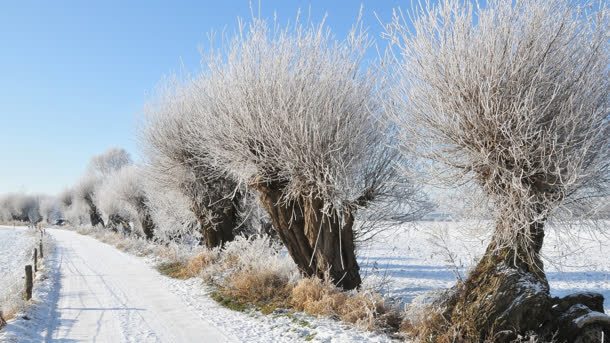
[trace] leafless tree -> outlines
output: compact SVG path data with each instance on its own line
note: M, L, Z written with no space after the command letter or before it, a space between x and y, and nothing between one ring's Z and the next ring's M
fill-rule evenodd
M98 186L102 182L101 178L92 173L86 173L73 188L73 198L72 210L74 219L79 219L79 223L71 223L75 225L81 224L80 219L82 216L81 212L86 209L88 213L89 223L93 226L100 225L104 226L105 225L100 212L95 203L95 191Z
M55 197L51 196L40 196L39 201L39 211L43 221L49 224L53 224L62 217L61 206L59 199Z
M446 313L456 326L458 314L463 317L474 316L480 339L490 338L493 330L539 331L549 287L539 254L543 242L545 221L563 205L608 194L610 121L608 115L608 26L607 9L604 3L589 7L571 4L566 0L533 1L509 1L491 0L483 7L457 1L442 1L436 6L423 9L411 29L405 17L398 10L386 33L394 46L398 79L394 101L404 105L395 116L401 125L403 146L409 151L430 161L432 167L447 166L444 176L453 183L458 176L478 183L497 209L496 225L492 240L484 256L466 281ZM538 308L519 318L515 314L528 308ZM516 274L521 285L510 284ZM528 303L528 297L537 301Z
M189 104L169 127L177 134L173 139L195 165L207 167L209 175L235 180L237 185L246 185L249 190L258 192L260 201L292 257L303 273L323 277L327 270L336 284L347 289L357 288L361 283L354 245L354 223L359 209L366 208L394 189L399 157L391 146L392 131L384 119L381 100L384 90L383 74L363 62L370 40L364 30L358 26L342 41L335 39L326 25L304 25L298 22L283 28L276 24L271 30L267 22L254 18L250 26L241 25L239 33L220 50L211 52L206 58L203 73L184 84L172 97Z
M0 197L0 208L2 208L3 218L1 219L8 221L18 221L28 223L34 225L41 221L42 217L40 213L40 201L39 196L19 193L11 193Z
M107 214L108 218L117 221L124 226L124 222L130 222L134 225L135 229L133 233L143 236L148 239L153 239L154 235L155 227L148 202L147 181L139 166L132 165L123 167L117 171L107 176L106 180L99 186L96 195L96 202L99 208Z
M190 209L190 204L189 199L184 196L185 195L174 188L161 186L154 182L148 182L149 186L147 187L148 201L150 208L152 217L156 227L155 235L155 239L161 242L167 243L172 242L181 242L188 243L201 241L200 233L198 229L198 222L194 214Z
M168 192L179 192L190 201L189 207L198 221L201 242L210 248L218 247L234 239L236 227L240 226L239 206L241 194L235 181L218 171L204 147L198 148L204 153L196 158L191 144L192 136L188 133L190 116L196 111L194 97L186 95L191 91L174 82L168 82L166 89L162 90L155 102L151 102L147 108L146 124L142 134L146 153L149 176L158 187L166 188Z
M121 148L114 147L107 150L103 153L92 157L89 164L89 171L101 177L106 177L126 166L132 164L131 158L128 152Z

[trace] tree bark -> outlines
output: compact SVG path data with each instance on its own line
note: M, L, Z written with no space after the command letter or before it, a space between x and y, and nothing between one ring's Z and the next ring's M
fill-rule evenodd
M87 203L89 207L90 211L90 221L92 226L97 226L95 225L101 224L102 226L106 226L105 225L101 216L90 195L86 195L88 196L85 196L85 200Z
M325 278L327 273L334 284L345 289L354 289L359 287L361 283L355 252L353 228L354 220L352 211L345 211L342 216L332 211L330 216L323 213L324 203L319 199L303 199L285 202L281 201L281 187L273 184L257 184L255 188L259 191L261 203L268 213L279 236L299 269L304 275Z
M529 332L535 332L542 335L549 334L551 329L547 324L551 321L551 301L548 283L539 254L544 238L544 222L537 222L532 224L521 233L529 235L531 242L528 246L516 249L500 246L493 238L482 258L463 283L457 285L447 297L441 299L434 306L442 309L439 316L431 316L424 325L432 328L430 334L437 340L448 339L460 342L464 341L483 342L489 341L498 342L511 342L521 335L525 335Z
M235 237L234 230L238 223L238 211L234 200L226 199L217 204L218 207L214 210L214 220L210 220L207 213L213 210L196 203L192 203L192 210L196 215L200 228L201 238L200 243L209 248L223 247L228 242L233 241Z
M150 210L148 206L144 197L140 197L136 199L136 203L138 207L138 211L143 232L147 240L153 240L154 234L155 224L150 213Z

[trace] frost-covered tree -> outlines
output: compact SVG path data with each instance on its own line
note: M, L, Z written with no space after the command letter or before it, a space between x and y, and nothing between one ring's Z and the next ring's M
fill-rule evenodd
M101 154L96 155L91 158L87 171L75 186L71 189L71 196L62 195L62 203L70 202L69 208L65 212L68 220L74 225L79 225L84 224L88 221L92 226L100 225L105 226L101 211L96 203L96 192L99 186L103 183L105 179L132 163L129 155L124 149L116 148L111 148ZM88 212L88 220L83 220L83 211Z
M49 196L41 196L39 202L39 208L41 217L43 221L49 224L54 224L57 220L62 218L62 214L60 201L58 198Z
M103 153L92 157L89 164L89 171L101 177L106 177L126 166L132 164L131 158L128 152L121 148L115 148L117 147L109 149Z
M93 226L100 225L104 226L104 222L101 216L101 214L95 203L95 191L101 182L101 178L92 173L86 173L73 188L73 198L72 210L74 211L73 216L75 218L79 218L79 225L82 215L82 211L85 209L88 215L89 223ZM77 225L76 223L72 223L73 225Z
M115 221L129 221L134 224L135 234L144 236L148 239L153 239L155 228L148 202L146 179L138 166L133 165L124 167L110 175L104 181L98 188L96 196L96 202L101 210L107 214L107 216Z
M75 194L74 189L69 188L61 192L58 197L61 205L61 210L63 214L63 219L69 223L73 225L80 225L90 223L89 209L85 202L79 201L75 201Z
M34 225L41 221L42 217L40 213L40 204L39 197L40 196L16 193L11 193L0 198L0 205L3 209L2 212L5 220L10 221L19 221L29 223L30 225Z
M201 241L201 234L198 229L198 221L190 207L189 199L182 193L175 189L164 187L160 187L154 182L150 182L147 191L151 215L156 227L155 238L162 242L181 242L188 243Z
M438 335L475 333L473 340L509 341L530 330L540 332L549 328L541 326L551 314L549 288L540 255L547 219L565 203L608 194L610 122L609 116L608 27L607 9L603 3L588 8L562 0L537 1L533 0L507 1L494 0L481 7L458 1L442 1L436 6L424 10L414 24L414 29L398 14L388 27L387 34L396 49L398 85L395 101L404 105L396 115L402 129L404 148L433 162L432 167L448 166L446 177L464 177L478 183L497 210L495 231L485 254L466 280L444 304L443 319L435 317Z
M174 83L169 85L156 102L151 103L147 111L147 124L143 133L143 138L148 158L149 175L159 189L165 188L168 193L181 193L189 202L189 208L197 219L201 242L210 248L218 247L234 239L236 228L240 225L239 208L241 193L237 188L237 183L219 172L210 159L207 153L196 158L191 148L193 137L186 130L190 124L188 123L196 105L195 99L190 95L190 89L181 87Z
M174 93L172 98L187 104L178 111L177 124L169 125L176 135L173 141L187 153L194 166L207 166L210 174L231 179L257 193L274 226L293 259L304 274L324 277L326 270L336 284L347 289L357 288L361 282L354 244L354 223L359 209L370 205L388 192L395 176L394 161L397 157L390 148L390 131L383 119L381 75L363 64L364 55L371 42L363 30L354 29L344 41L337 41L324 25L314 26L296 24L282 29L276 24L272 30L265 21L254 19L251 25L241 30L224 50L211 53L206 60L203 73Z

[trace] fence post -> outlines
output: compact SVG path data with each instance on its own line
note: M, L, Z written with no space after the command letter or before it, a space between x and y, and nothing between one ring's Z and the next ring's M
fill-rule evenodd
M41 257L41 260L44 256L43 255L43 245L42 238L39 244L40 259Z
M31 265L26 265L25 268L25 300L30 300L32 297L33 282L32 267Z
M0 309L0 328L4 327L7 324L6 321L3 316L3 313Z
M34 250L34 272L37 272L37 269L38 255L36 247Z

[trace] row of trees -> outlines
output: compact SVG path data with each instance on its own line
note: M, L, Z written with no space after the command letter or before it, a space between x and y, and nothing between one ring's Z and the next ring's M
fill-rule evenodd
M326 272L334 283L346 289L359 288L361 281L355 251L356 238L367 230L366 224L418 218L429 206L419 188L404 175L434 175L455 186L464 180L478 184L496 211L496 230L485 254L466 280L441 302L442 319L436 318L432 338L451 332L474 333L481 339L509 340L526 331L550 333L557 327L540 327L549 321L552 303L540 254L547 220L563 208L587 209L590 200L608 195L610 136L608 85L607 9L603 4L593 8L569 4L568 0L489 1L486 8L449 0L404 16L398 10L384 32L391 48L379 64L365 59L373 41L359 23L344 40L337 40L326 26L295 24L284 28L256 18L219 49L206 54L200 74L168 81L147 108L141 136L146 158L142 166L134 166L125 152L116 149L93 159L89 173L70 191L60 197L67 218L73 224L91 223L153 239L183 239L194 236L209 247L220 247L240 233L271 225L304 275L324 277ZM403 18L416 18L412 24Z
M54 204L52 198L39 195L28 195L15 193L13 194L7 194L0 197L0 222L6 223L15 221L18 222L26 222L30 225L34 225L43 220L47 220L51 221L60 217L60 213Z

